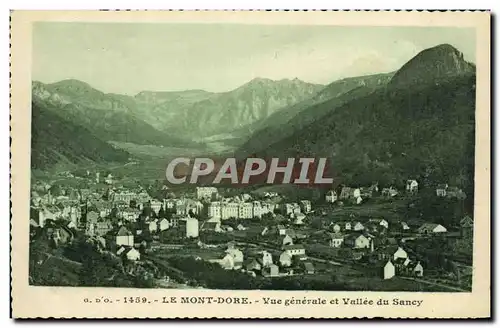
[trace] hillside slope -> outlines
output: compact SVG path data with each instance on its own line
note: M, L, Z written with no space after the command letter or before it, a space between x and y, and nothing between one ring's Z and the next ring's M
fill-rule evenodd
M256 123L253 127L255 132L250 139L241 146L238 152L238 157L261 150L278 140L291 135L295 132L319 119L344 104L355 99L366 96L383 87L387 84L392 77L393 73L348 78L332 82L314 96L299 103L289 107L271 115L267 118Z
M105 94L78 80L67 80L47 85L39 82L33 82L32 91L33 99L41 101L48 104L47 108L64 119L82 125L99 138L108 141L128 142L143 145L151 145L185 147L196 146L197 144L157 129L146 122L137 113L135 98L129 96L113 94Z
M46 108L44 104L39 103L32 103L32 138L31 161L31 167L35 169L43 169L62 162L68 163L95 162L126 162L130 156L127 152L113 147L106 142L98 138L85 128L70 121L67 121Z
M202 137L236 131L241 133L242 129L250 128L252 124L284 109L311 97L324 87L320 85L307 83L297 79L290 80L286 79L277 81L261 78L257 78L232 91L213 95L207 99L194 104L184 112L184 117L179 120L184 123L182 130L195 136Z
M367 96L350 101L296 132L292 135L276 142L264 150L257 152L257 156L271 157L308 156L331 158L337 179L345 183L366 184L376 181L387 184L413 177L430 184L444 181L470 188L473 184L475 109L475 74L466 73L461 68L465 64L459 63L454 73L448 69L440 75L431 70L424 70L432 73L428 75L421 74L422 66L431 67L451 54L439 51L437 56L429 56L425 50L409 62L420 62L419 66L405 65L396 73L387 87ZM420 76L412 84L402 89L401 76ZM456 50L447 48L452 52Z

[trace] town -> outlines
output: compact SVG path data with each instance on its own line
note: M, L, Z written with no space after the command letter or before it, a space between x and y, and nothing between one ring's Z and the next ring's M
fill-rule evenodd
M191 190L177 190L161 183L151 186L126 187L110 172L87 172L81 173L61 172L59 179L78 182L78 187L58 184L57 180L32 183L30 222L30 283L42 285L108 286L172 288L257 289L457 291L471 291L473 219L471 213L465 213L463 203L468 196L458 187L440 183L433 186L423 186L417 180L409 179L399 185L379 186L376 182L369 186L339 186L322 189L314 199L297 199L276 191L236 189L228 190L211 186L190 186ZM442 216L426 217L425 206L444 208Z

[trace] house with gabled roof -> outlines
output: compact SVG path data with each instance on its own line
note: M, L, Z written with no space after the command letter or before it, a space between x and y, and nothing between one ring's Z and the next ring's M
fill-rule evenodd
M325 199L327 203L332 203L336 202L338 198L337 193L337 192L333 190L329 190L326 194Z
M340 233L331 233L330 236L330 243L329 241L330 246L334 248L338 248L342 246L344 241L344 235Z
M344 244L349 247L357 249L370 248L370 239L363 234L361 233L353 233L344 237Z
M292 257L289 252L285 251L283 251L280 255L279 261L281 266L284 267L290 267L292 264Z
M385 280L393 278L396 274L396 269L393 263L390 260L386 262L383 268L383 279L385 279Z
M474 223L472 219L469 215L466 215L465 217L461 219L460 224L461 233L462 237L468 238L473 236L473 233Z
M131 248L134 244L134 236L125 226L121 226L115 235L116 241L116 245L119 246L131 246Z
M136 249L134 247L128 246L122 246L118 249L117 254L117 255L122 257L130 261L136 261L140 260L140 252Z
M314 265L310 262L303 262L303 265L304 273L309 274L314 274L315 272Z
M421 234L428 234L443 233L447 232L447 229L443 226L439 224L435 223L424 223L423 225L418 228L417 232Z

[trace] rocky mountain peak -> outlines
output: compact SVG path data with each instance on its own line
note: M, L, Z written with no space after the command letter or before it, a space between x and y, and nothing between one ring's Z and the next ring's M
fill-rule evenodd
M475 69L474 65L466 61L462 53L450 44L443 44L423 50L404 65L396 72L389 85L396 86L404 86L417 83L431 83L449 78L473 73Z

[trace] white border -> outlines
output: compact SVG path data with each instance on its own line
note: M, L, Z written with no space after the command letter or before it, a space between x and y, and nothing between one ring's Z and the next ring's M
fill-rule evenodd
M6 234L10 229L8 221L10 209L7 199L9 192L9 182L7 176L9 169L9 124L8 65L9 49L8 45L9 37L8 31L9 9L91 9L110 8L165 9L166 4L158 1L140 0L141 7L137 7L138 2L129 0L115 1L92 0L67 2L49 1L44 1L42 6L38 0L24 0L22 1L5 1L0 4L2 8L1 14L1 30L0 34L2 49L2 54L5 58L2 62L1 98L4 109L0 121L0 168L4 173L4 183L0 183L0 208L6 217L4 222ZM214 0L209 3L202 0L187 0L181 1L173 0L168 2L168 9L176 9L180 8L187 9L267 9L271 8L276 9L290 8L299 9L325 9L332 8L332 3L328 1L311 0L305 1L290 0L286 1L258 0L239 2L224 0ZM342 3L335 3L335 9L391 9L395 8L402 9L422 8L429 9L457 9L468 8L472 5L479 9L490 9L498 14L500 6L498 1L475 0L474 2L457 0L453 1L422 0L418 1L388 1L380 0L376 2L368 1L353 0ZM10 305L10 300L6 297L9 293L10 272L7 263L9 256L7 243L9 239L4 236L4 250L0 255L5 268L2 272L3 276L1 288L5 288L2 300L2 309L8 312ZM100 325L103 323L89 322L82 325ZM497 84L493 94L499 94L499 88ZM269 325L273 323L257 322L261 325ZM337 322L336 325L345 325L345 322ZM6 318L10 315L6 313L1 317ZM380 325L380 322L371 322L371 324ZM498 224L494 233L498 233ZM497 54L492 60L499 58ZM12 319L7 324L13 324ZM178 323L168 323L174 326ZM494 237L491 242L496 242ZM499 147L497 143L495 150ZM427 323L432 325L436 323Z

